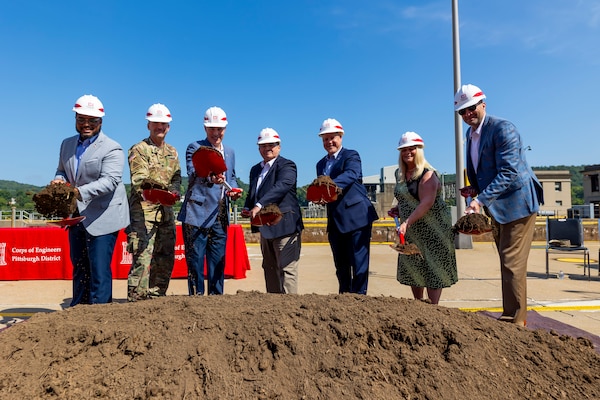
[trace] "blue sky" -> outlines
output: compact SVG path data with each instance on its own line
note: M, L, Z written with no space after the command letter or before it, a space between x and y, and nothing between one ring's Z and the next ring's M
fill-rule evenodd
M298 163L298 186L310 183L315 176L315 164L325 153L317 133L323 119L336 117L346 129L343 145L360 152L365 176L378 174L381 167L397 163L397 141L405 131L416 131L425 139L427 159L441 172L454 173L456 168L454 136L451 1L309 0L287 1L115 1L90 2L33 0L5 2L0 17L0 115L2 119L2 154L0 158L0 179L43 186L54 176L61 139L75 134L72 105L84 93L98 96L106 108L103 131L127 149L148 135L144 118L147 107L156 101L168 105L174 117L167 140L178 149L182 163L188 143L205 137L201 122L206 108L216 105L226 110L230 122L224 142L236 150L236 173L246 183L251 166L260 160L255 140L262 127L276 128L282 138L282 155ZM527 156L531 166L599 164L600 93L600 3L586 0L459 0L462 83L478 84L487 95L487 112L514 121L528 146ZM129 171L126 167L123 180L129 183Z

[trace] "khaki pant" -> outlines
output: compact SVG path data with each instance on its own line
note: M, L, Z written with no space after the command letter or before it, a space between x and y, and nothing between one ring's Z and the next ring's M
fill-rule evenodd
M494 238L499 253L501 268L503 312L501 319L513 322L520 325L525 325L527 310L527 264L535 227L536 215L532 215L506 224L500 224L492 218Z
M267 293L278 293L297 294L298 282L298 268L301 249L301 233L297 232L292 235L274 239L265 239L261 237L260 243L263 256L263 260L262 265L264 272Z

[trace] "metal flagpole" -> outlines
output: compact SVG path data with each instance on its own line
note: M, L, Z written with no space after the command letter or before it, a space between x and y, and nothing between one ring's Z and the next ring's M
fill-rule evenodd
M455 194L457 215L456 216L457 221L464 214L466 206L460 193L460 188L465 187L464 170L463 135L462 124L462 118L456 113L454 113L455 139L456 165L456 177ZM452 29L453 51L454 87L454 94L458 91L461 86L460 49L458 13L458 0L452 0ZM462 234L457 234L455 241L455 247L458 249L472 249L472 240L470 236Z

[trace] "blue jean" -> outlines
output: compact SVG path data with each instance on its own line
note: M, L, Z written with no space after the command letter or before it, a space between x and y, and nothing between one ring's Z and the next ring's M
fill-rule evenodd
M208 295L214 295L223 294L224 283L225 249L227 236L226 231L221 222L217 220L211 228L201 228L185 223L182 224L182 229L185 248L186 261L188 268L188 285L189 295L204 295L205 289L204 261L206 257L208 280Z
M85 229L82 222L69 228L70 255L73 268L73 295L70 307L79 304L97 304L108 303L112 301L112 278L111 263L117 237L119 231L99 236L92 236Z

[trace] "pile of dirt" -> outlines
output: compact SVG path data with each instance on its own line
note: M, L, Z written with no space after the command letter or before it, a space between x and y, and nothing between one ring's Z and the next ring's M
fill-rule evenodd
M0 333L0 399L42 398L179 399L475 399L587 399L600 398L600 358L588 340L529 330L479 315L407 299L350 295L282 295L241 292L235 295L201 297L171 296L140 302L76 307L53 313L39 314Z

